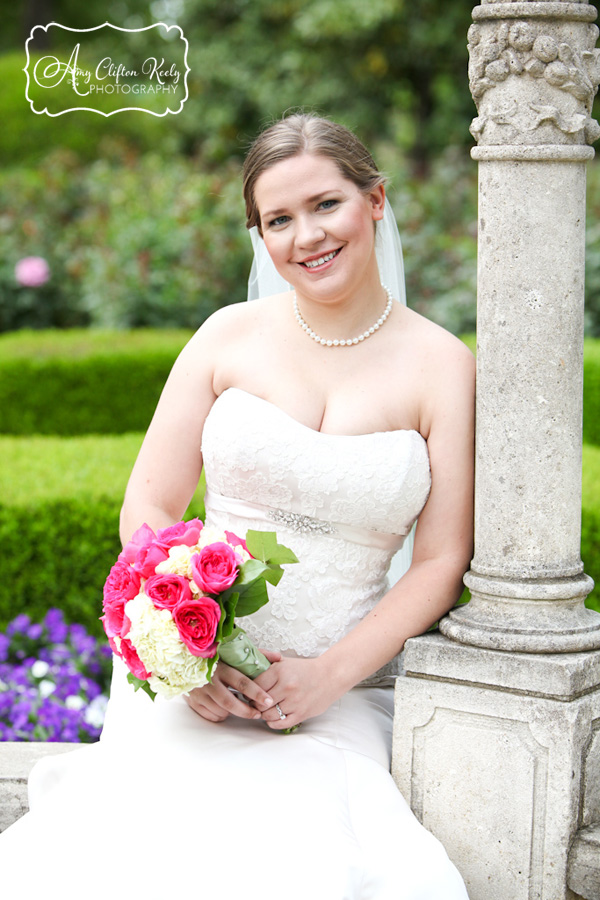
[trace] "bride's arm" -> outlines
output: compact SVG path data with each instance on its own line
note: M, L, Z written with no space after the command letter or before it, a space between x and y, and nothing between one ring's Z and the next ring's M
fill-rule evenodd
M213 386L218 354L226 354L227 340L235 323L235 318L230 311L222 310L206 322L181 352L167 380L129 480L121 513L121 539L125 544L136 529L146 522L155 531L181 520L196 489L202 468L201 443L204 422L216 397ZM192 692L188 702L200 715L213 721L219 721L232 714L247 718L257 718L256 710L239 700L229 688L238 690L252 700L261 711L271 707L274 701L261 687L235 670L220 664L215 672L212 684Z
M349 689L376 671L400 651L408 638L423 633L455 604L462 591L462 577L472 557L474 452L474 359L468 350L452 340L435 367L427 376L426 399L422 412L421 431L426 432L432 477L431 493L417 524L412 563L407 573L383 597L373 610L346 636L319 658L306 660L284 660L259 677L261 684L290 716L283 723L272 711L264 715L273 728L290 727L308 716L318 714Z
M125 544L137 528L146 523L155 530L169 525L181 520L197 486L202 467L201 442L203 423L215 399L212 383L212 362L205 334L201 328L181 352L171 371L144 439L128 483L121 512L120 527L121 541Z

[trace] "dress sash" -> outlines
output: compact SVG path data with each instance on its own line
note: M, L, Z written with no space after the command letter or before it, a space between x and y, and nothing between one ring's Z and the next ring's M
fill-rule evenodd
M292 532L328 535L366 546L387 551L395 552L401 548L410 529L408 528L397 534L393 534L371 530L342 523L336 523L306 515L221 495L207 488L205 496L205 504L207 511L222 512L233 516L252 519L271 523L275 526L279 524Z

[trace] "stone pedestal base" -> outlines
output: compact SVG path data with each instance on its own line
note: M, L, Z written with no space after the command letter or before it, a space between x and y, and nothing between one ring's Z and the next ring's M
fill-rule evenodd
M465 880L471 900L573 900L576 896L567 886L569 851L579 829L600 822L600 652L538 655L489 650L458 644L437 633L408 640L404 656L405 676L397 681L392 772L399 788L422 823L441 840Z

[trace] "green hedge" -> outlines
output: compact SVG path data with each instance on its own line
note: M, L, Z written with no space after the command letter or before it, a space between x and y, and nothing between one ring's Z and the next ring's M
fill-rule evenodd
M600 340L587 339L584 343L584 404L583 437L585 443L600 446Z
M139 433L117 436L91 436L72 438L46 437L0 437L0 543L0 632L17 613L25 611L39 621L50 607L61 607L68 621L84 624L92 633L101 634L100 616L103 583L120 549L119 532L119 513L127 481L143 436ZM202 483L186 515L204 517Z
M100 614L103 582L120 549L118 530L119 502L112 498L97 498L93 502L81 497L36 504L29 508L0 505L0 541L2 545L2 578L0 584L0 631L18 613L27 612L34 621L41 621L49 607L60 607L68 621L82 623L94 634L101 635Z
M145 430L150 420L166 378L177 355L191 335L192 331L140 329L131 331L114 331L75 329L64 331L20 331L0 335L0 434L58 434L62 435L115 434ZM585 343L584 386L584 442L600 446L600 340L587 339ZM467 335L462 338L475 351L475 336Z
M191 335L189 331L167 331L103 332L73 330L64 332L18 332L0 336L0 433L17 435L38 434L71 435L94 434L118 434L146 429L175 358Z

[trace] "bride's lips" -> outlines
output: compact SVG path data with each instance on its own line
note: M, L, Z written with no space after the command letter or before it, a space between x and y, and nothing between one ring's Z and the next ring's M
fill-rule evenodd
M342 248L341 247L301 261L298 264L308 271L321 271L329 267L341 252Z

